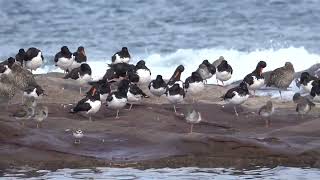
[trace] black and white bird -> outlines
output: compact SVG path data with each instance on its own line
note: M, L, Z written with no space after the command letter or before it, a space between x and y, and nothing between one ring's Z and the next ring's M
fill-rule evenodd
M117 110L116 117L114 118L119 119L119 113L120 109L124 108L126 105L128 101L127 96L128 91L129 87L129 80L125 79L124 79L122 80L121 80L116 91L111 93L107 98L106 103L107 101L107 108Z
M195 96L199 95L200 92L204 90L204 84L203 80L201 76L198 72L192 72L192 75L185 80L185 84L184 85L187 95L189 94L192 96L193 104L195 101Z
M218 80L219 80L223 83L221 84L224 85L224 81L228 81L231 78L233 71L232 67L230 66L226 60L222 60L220 64L217 67L216 75L217 83L218 84L219 84Z
M258 88L259 89L265 85L265 79L263 75L262 76L263 70L267 65L265 61L260 61L257 65L255 70L251 73L245 76L244 80L243 81L248 85L248 89L254 91L254 95L255 97L255 92Z
M272 101L267 101L267 103L260 108L258 113L259 115L260 116L265 119L265 126L268 128L270 125L270 119L273 113L274 113L274 109Z
M22 48L23 49L19 49L19 50L15 57L15 60L20 63L21 66L24 66L25 61L26 57L26 53L24 49Z
M302 88L305 92L310 93L312 88L312 83L317 80L318 80L318 78L311 75L307 72L305 72L301 73L301 74L299 82L301 88L302 86Z
M37 128L40 128L42 126L42 122L48 117L48 107L43 105L38 105L35 107L34 116L32 118L35 120L37 124Z
M91 116L99 111L99 110L101 106L100 94L99 93L95 88L92 92L93 93L86 96L86 97L79 101L75 107L70 111L71 113L84 112L88 115L89 115L89 119L90 121L92 120Z
M80 86L80 94L82 94L81 87L83 85L87 83L92 80L92 76L91 78L92 73L91 68L88 64L84 63L80 65L80 67L74 69L69 72L64 78L65 79L72 79L77 81Z
M73 53L74 60L73 61L71 65L68 69L70 71L81 66L81 64L85 63L87 62L87 58L84 47L83 46L79 46L81 47L78 47L77 51Z
M310 95L313 99L313 101L318 102L320 102L320 80L316 80L314 81L313 81L311 90Z
M43 63L44 58L41 51L39 49L32 47L26 51L24 60L25 62L25 66L26 68L31 70L31 73L34 69L35 70L40 67Z
M236 109L236 105L240 105L246 101L249 97L249 92L247 86L245 82L241 82L239 86L229 89L225 95L221 97L224 98L222 99L228 103L233 104L234 106L235 115L238 116L238 113Z
M27 87L23 90L23 96L28 97L35 97L33 98L38 99L40 98L44 95L45 95L44 91L41 86L40 87L37 83L36 85L31 85Z
M301 96L301 94L299 93L295 93L293 97L293 102L297 104L296 107L296 112L302 117L306 114L310 112L313 107L315 107L315 104L312 102L306 97Z
M113 55L111 59L112 59L112 64L123 63L129 63L129 62L131 58L131 57L127 48L128 47L122 47L121 51L118 52Z
M83 139L84 134L82 130L81 129L77 129L77 130L73 132L74 142L74 144L80 144L81 142L82 137Z
M102 79L102 80L97 81L93 82L89 82L89 86L90 85L92 86L88 92L86 93L87 95L92 94L95 89L99 92L100 96L100 99L102 103L106 102L106 100L108 96L111 92L111 88L109 83L106 81Z
M137 82L141 85L150 83L151 79L151 72L149 68L145 65L145 61L143 60L139 60L141 61L138 61L135 67L135 71L138 76L139 76L139 81Z
M225 60L223 56L220 56L219 58L212 63L212 64L215 68L219 67L217 66L220 65L223 60Z
M286 62L284 66L276 69L271 72L269 79L266 85L268 87L274 86L275 87L279 89L279 93L282 100L282 98L281 90L286 90L290 85L294 79L294 75L295 71L293 66L291 62Z
M60 52L57 53L54 58L55 65L58 66L58 67L66 72L70 70L69 69L71 66L74 60L73 54L72 54L67 46L63 46L63 48L62 46Z
M152 82L150 82L148 87L150 91L154 96L158 97L158 103L160 99L160 98L166 91L167 85L165 81L163 79L161 75L157 75L156 79L151 81Z
M130 83L129 88L127 94L128 104L129 102L130 106L128 110L130 111L131 110L134 103L139 103L144 98L149 98L149 96L148 96L138 87L139 86L133 83Z
M173 104L175 114L177 112L176 109L176 104L183 102L183 101L185 97L185 91L183 82L180 80L182 72L184 71L184 67L183 65L179 65L176 69L174 73L170 79L167 85L166 93L165 93L168 100L171 104Z
M200 123L202 119L201 114L199 111L197 111L191 107L188 107L187 114L186 112L185 118L186 122L190 124L190 134L193 133L193 128L194 124L196 124Z
M135 65L124 63L118 63L116 64L110 64L109 67L110 67L106 72L103 78L104 80L111 81L120 81L125 78L127 78L130 74L135 75L136 78L137 76L136 84L139 80L139 78L135 71Z
M216 73L216 69L214 65L210 64L208 60L204 60L199 66L197 70L197 71L200 75L202 79L203 79L206 83L207 79L209 79Z

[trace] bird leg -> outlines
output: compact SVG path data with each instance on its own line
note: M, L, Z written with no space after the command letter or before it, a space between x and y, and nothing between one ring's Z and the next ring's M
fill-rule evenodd
M191 124L190 127L190 134L194 133L193 132L193 124Z
M119 109L117 109L116 117L114 118L119 119Z
M174 108L174 112L177 113L176 108L175 104L174 106L173 104Z
M82 94L82 90L81 85L79 89L80 95Z
M282 100L282 96L281 91L280 89L279 92L281 100Z
M89 117L89 121L92 121L92 118L90 113Z
M235 115L238 117L239 116L237 110L236 111L236 106L234 106Z
M131 111L133 104L130 104L130 106L128 110Z
M253 92L253 97L255 97L255 91L257 90L253 90L254 94Z

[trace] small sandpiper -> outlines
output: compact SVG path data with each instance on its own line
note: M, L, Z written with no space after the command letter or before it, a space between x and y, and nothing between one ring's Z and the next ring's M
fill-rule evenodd
M48 117L48 107L46 106L41 105L37 105L35 108L35 110L33 118L37 123L37 128L40 128L42 126L42 122Z
M186 122L190 124L190 134L193 133L193 128L194 124L196 124L200 123L201 119L202 121L201 113L190 107L189 107L187 112L185 116Z
M315 107L315 104L312 102L306 97L301 96L301 94L299 93L295 93L293 97L293 102L297 104L296 108L296 112L298 113L301 118L303 118L303 114L304 115L310 112L313 107Z
M73 132L74 142L74 144L80 144L81 143L81 139L82 139L84 135L82 130L81 129L77 129L77 130Z
M265 118L265 126L268 128L270 125L270 119L273 113L274 113L274 109L272 101L267 101L266 105L262 106L259 110L258 114L263 118Z

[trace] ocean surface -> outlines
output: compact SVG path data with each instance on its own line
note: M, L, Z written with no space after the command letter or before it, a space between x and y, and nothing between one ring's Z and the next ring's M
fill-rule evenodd
M185 167L187 168L169 169L171 168L141 170L129 168L104 168L82 169L60 169L56 171L39 170L25 169L13 170L5 172L0 180L18 179L35 180L49 179L53 180L89 179L118 180L152 180L150 179L159 180L233 180L255 179L276 180L303 180L310 179L315 180L320 179L319 169L305 168L291 168L287 167L265 168L260 168L249 170L243 170L220 168L205 168Z
M45 57L46 63L35 73L44 73L58 70L53 65L53 56L59 51L61 46L66 45L74 52L79 45L85 46L89 64L92 66L94 78L98 78L102 76L111 60L111 56L123 46L127 46L132 56L132 64L141 59L146 60L147 65L152 71L152 77L162 74L165 78L169 78L178 64L182 64L187 68L181 77L185 78L190 75L205 58L212 62L220 56L224 56L234 68L234 74L230 82L241 79L255 68L258 61L263 60L268 64L266 70L271 70L283 65L287 61L291 61L296 71L301 71L320 61L320 1L316 0L183 0L97 0L93 1L85 0L30 0L26 1L16 0L0 0L0 59L3 60L15 55L20 48L36 47L42 50ZM89 170L61 170L54 172L46 172L39 175L51 179L62 179L81 178L91 176L102 179L107 175L116 179L163 179L251 179L262 177L268 179L320 179L320 172L316 169L308 169L279 167L274 169L262 169L255 171L236 171L228 169L196 169L191 168L150 170L104 169L97 172ZM208 83L215 82L213 77Z

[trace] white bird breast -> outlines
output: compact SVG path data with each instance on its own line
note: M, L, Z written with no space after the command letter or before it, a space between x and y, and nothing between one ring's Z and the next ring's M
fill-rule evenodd
M5 66L6 70L2 73L6 75L12 74L11 73L12 71L11 70L6 64Z
M109 94L108 93L106 94L100 94L100 100L103 102L105 102Z
M69 68L67 69L70 71L81 66L82 63L78 63L77 61L73 60Z
M116 95L112 95L113 98L112 101L108 102L110 101L106 102L108 103L108 108L113 109L119 109L123 108L126 104L128 100L126 99L128 98L123 98L119 99L114 96Z
M168 101L173 104L175 104L183 102L183 96L179 94L173 95L168 94L167 97Z
M265 80L263 79L257 79L254 75L253 77L253 84L249 86L249 89L255 90L259 89L264 86L264 84Z
M241 96L237 93L239 92L234 92L235 94L232 98L227 100L227 102L231 103L232 104L236 104L238 105L244 103L249 97L249 95Z
M71 58L67 58L63 57L59 58L57 62L56 61L56 65L62 69L63 70L68 70L68 69L72 64L74 60L72 55L72 57Z
M222 81L226 81L230 79L232 75L230 72L224 71L221 72L217 71L216 73L216 77L217 79Z
M263 117L267 117L271 116L274 112L274 108L273 106L271 112L261 112L260 116L261 115Z
M91 107L91 109L86 113L89 114L93 114L99 111L99 110L101 106L101 101L99 100L93 101L89 100L85 102L88 103L89 103Z
M26 66L28 69L35 70L41 66L43 62L41 55L41 52L39 52L37 56L33 58L29 61L26 61Z
M161 96L166 92L166 88L161 87L157 89L154 89L151 83L150 91L153 95L161 97L159 96Z
M139 77L139 83L141 84L145 84L150 82L151 80L151 78L150 71L149 71L145 69L139 69L138 68L137 73Z
M121 58L118 54L114 55L116 56L116 58L114 62L113 63L113 64L122 63L129 63L130 59L131 58L125 57L126 58Z
M77 80L79 83L80 84L85 84L90 81L92 80L92 79L91 75L87 74L84 75L79 77Z
M315 95L315 98L314 96L313 101L318 102L320 102L320 95Z
M28 94L27 92L24 92L24 96L29 97L33 97L37 99L41 97L37 95L39 94L36 93L36 87L32 92Z
M310 81L309 84L308 82L306 86L302 84L301 85L302 88L305 92L310 93L312 88L312 82L314 81Z
M139 94L137 95L132 94L130 91L128 91L127 96L128 102L138 102L142 100L142 95Z
M204 83L202 82L192 82L194 83L189 83L189 86L187 90L187 93L190 93L191 95L195 95L202 91L204 88Z
M202 120L200 112L193 111L190 115L186 117L186 121L189 123L195 124L200 122Z
M74 137L79 139L83 137L83 133L82 132L80 133L74 132L73 135Z

